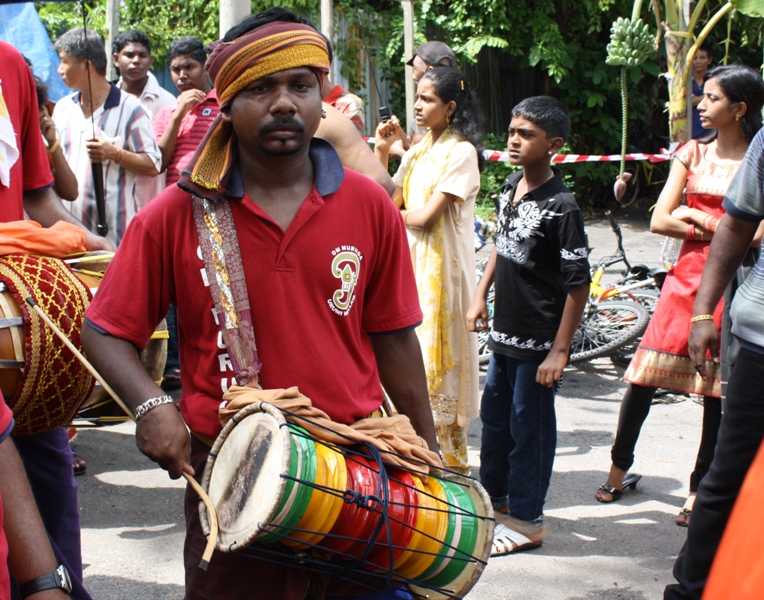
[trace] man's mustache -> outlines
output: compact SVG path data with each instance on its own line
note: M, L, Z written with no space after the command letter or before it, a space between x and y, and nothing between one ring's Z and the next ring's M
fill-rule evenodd
M298 132L304 132L304 125L292 116L283 116L285 117L280 117L260 127L260 134L263 134L279 130L290 130Z

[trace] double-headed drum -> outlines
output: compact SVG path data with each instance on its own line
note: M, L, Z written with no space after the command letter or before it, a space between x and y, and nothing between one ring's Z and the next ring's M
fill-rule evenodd
M76 347L81 349L79 337L85 311L91 298L90 292L61 260L41 256L20 254L0 256L0 374L0 387L15 417L14 435L24 436L45 432L67 424L93 389L93 378L82 364L27 303L26 298L32 298Z
M338 447L311 437L304 429L288 421L276 407L262 402L245 407L230 420L213 445L201 482L215 508L219 529L216 547L223 552L282 552L284 547L290 548L301 557L295 564L330 574L351 572L359 584L375 589L406 584L415 592L431 597L462 597L473 587L482 572L490 552L493 527L493 511L485 491L477 482L458 476L439 478L410 472L404 469L381 464L350 447ZM201 526L207 536L210 532L208 510L200 503Z
M80 405L74 425L78 426L83 423L90 425L103 425L125 421L130 419L97 381L93 391ZM65 260L76 276L90 290L92 297L96 294L106 270L115 253L96 251L66 259ZM139 358L144 368L157 384L161 383L166 362L169 333L164 319L159 325L144 349L139 352Z

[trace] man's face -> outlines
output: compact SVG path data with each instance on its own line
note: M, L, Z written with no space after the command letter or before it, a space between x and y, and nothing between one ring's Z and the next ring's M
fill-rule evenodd
M153 63L153 58L146 47L142 44L137 42L130 42L117 53L113 55L113 60L115 65L118 69L123 80L129 83L139 83L145 79L149 70Z
M68 53L64 51L59 51L60 64L57 71L61 77L64 84L71 89L78 91L84 90L87 86L87 62L83 60L77 60Z
M413 77L414 81L418 83L419 81L424 75L431 67L430 65L417 55L414 58L412 68L413 66Z
M171 77L177 88L182 92L193 89L205 90L207 87L208 79L204 69L204 65L189 55L178 55L173 58L170 63L170 71Z
M319 83L315 73L307 68L295 68L275 73L255 81L235 96L228 110L223 112L223 119L231 121L240 145L251 155L278 156L293 155L305 148L315 133L320 122L322 109Z
M509 127L507 147L510 164L522 166L529 165L542 160L551 160L551 155L555 150L555 141L561 138L547 139L546 131L524 117L513 117Z
M711 63L711 59L708 54L705 50L698 50L693 60L693 70L694 74L702 77L707 71Z

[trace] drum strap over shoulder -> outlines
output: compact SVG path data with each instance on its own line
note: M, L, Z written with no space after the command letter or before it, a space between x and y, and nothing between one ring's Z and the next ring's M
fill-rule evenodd
M223 341L228 350L238 386L258 388L261 365L258 357L245 277L237 234L229 201L225 198L216 202L193 195L193 213L208 281Z

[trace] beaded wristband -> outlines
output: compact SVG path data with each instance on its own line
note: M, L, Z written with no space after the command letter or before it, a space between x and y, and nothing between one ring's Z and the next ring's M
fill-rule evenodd
M135 420L137 422L147 414L148 412L157 407L166 404L175 403L175 401L170 395L165 395L165 396L150 398L136 408L134 412Z
M702 315L698 315L691 318L691 323L695 323L701 321L713 321L715 317L711 314L700 314Z

